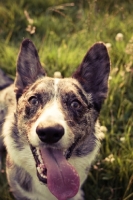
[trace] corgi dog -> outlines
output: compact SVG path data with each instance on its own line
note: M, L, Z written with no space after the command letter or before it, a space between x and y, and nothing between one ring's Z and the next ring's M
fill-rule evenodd
M110 59L105 45L100 42L93 45L86 54L76 71L73 73L71 78L52 78L47 76L45 71L41 65L37 51L33 43L28 39L24 39L21 44L20 51L18 56L15 80L13 84L0 92L0 96L4 99L5 96L10 95L10 98L5 102L7 110L6 117L2 130L2 135L7 152L6 167L7 179L14 197L18 200L79 200L83 200L84 196L82 190L82 186L86 179L91 166L98 154L100 146L100 125L98 119L102 104L107 96L108 88L108 80L110 69Z

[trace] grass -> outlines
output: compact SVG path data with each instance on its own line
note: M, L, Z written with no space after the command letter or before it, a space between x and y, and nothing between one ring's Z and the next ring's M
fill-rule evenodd
M111 71L109 83L109 92L108 97L103 106L101 113L100 120L101 124L107 128L99 155L89 174L86 184L84 185L85 197L86 200L133 200L133 86L133 43L132 34L133 26L132 19L133 5L131 0L125 1L116 0L115 2L112 0L108 1L104 0L100 1L86 1L54 0L46 1L40 0L36 1L24 0L17 1L1 0L0 5L0 67L11 76L15 77L15 65L19 47L23 38L30 38L36 45L40 55L40 59L48 74L52 77L54 72L59 70L65 77L70 76L80 63L89 47L99 40L112 45L109 49L109 53L111 60ZM0 173L0 200L11 200L14 198L10 195L8 186L6 181L5 172ZM115 38L118 33L123 33L123 39L117 42Z

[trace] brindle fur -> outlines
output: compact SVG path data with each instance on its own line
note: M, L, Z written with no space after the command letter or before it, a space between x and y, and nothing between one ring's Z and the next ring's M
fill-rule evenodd
M54 200L56 199L49 191L45 184L40 182L36 174L36 164L29 145L36 146L42 145L42 141L40 141L36 133L36 128L39 123L43 126L52 125L57 123L63 125L65 132L65 134L58 142L53 144L53 148L59 148L68 155L68 160L75 168L77 170L80 177L80 187L81 187L87 177L88 170L95 159L98 153L100 146L100 126L98 120L99 113L104 100L107 96L108 84L108 78L110 70L110 62L106 47L103 43L96 43L87 53L77 71L73 74L72 78L58 79L47 77L45 72L41 66L36 48L29 39L25 39L22 43L18 58L16 76L14 86L15 94L13 93L11 102L15 102L13 104L8 101L8 111L6 112L7 116L3 128L3 133L4 141L7 151L7 162L6 169L8 181L15 198L19 200L25 199L30 200ZM79 191L76 196L71 199L75 200L83 200L83 194L80 188ZM12 90L13 92L13 86L10 86ZM52 148L52 144L48 146Z

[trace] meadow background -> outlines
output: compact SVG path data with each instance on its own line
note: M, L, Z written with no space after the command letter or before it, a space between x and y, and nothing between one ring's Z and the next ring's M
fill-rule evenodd
M14 78L16 61L17 56L21 41L25 38L30 38L37 47L42 65L44 66L49 76L53 76L55 71L60 71L64 77L69 77L81 62L87 50L97 41L103 41L107 46L111 60L111 72L109 80L109 93L101 112L100 121L105 135L102 142L102 146L97 160L92 167L86 183L83 188L85 192L85 200L133 200L133 0L78 0L8 0L0 0L0 66L10 77ZM3 164L0 174L0 200L12 200L13 198L10 193L6 178Z

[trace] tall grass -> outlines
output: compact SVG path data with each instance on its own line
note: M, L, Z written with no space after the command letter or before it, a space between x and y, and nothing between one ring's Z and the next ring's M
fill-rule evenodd
M80 63L89 47L94 43L98 41L102 41L106 44L111 44L108 48L111 61L111 71L109 83L109 90L108 97L103 106L100 117L101 124L107 128L99 155L89 174L87 182L84 186L85 196L86 200L133 200L133 122L133 55L133 41L132 36L133 25L132 21L133 9L133 5L131 0L125 1L118 0L114 2L113 0L109 1L104 0L100 1L82 1L54 0L46 1L40 0L36 1L24 0L17 1L1 0L0 5L0 67L13 78L15 74L15 65L19 47L23 38L29 38L33 40L38 49L41 61L49 76L53 76L53 73L58 70L65 76L70 76ZM14 198L10 196L4 172L0 174L0 200L10 200ZM116 36L119 32L123 34L123 39L116 40Z

